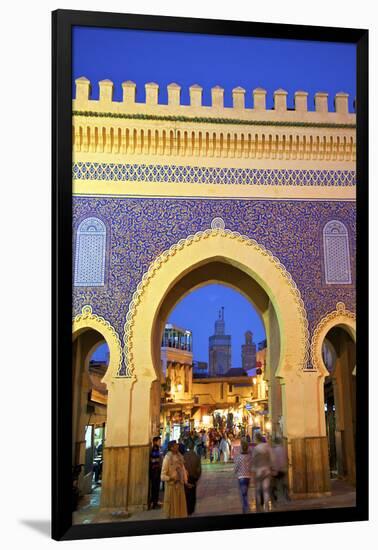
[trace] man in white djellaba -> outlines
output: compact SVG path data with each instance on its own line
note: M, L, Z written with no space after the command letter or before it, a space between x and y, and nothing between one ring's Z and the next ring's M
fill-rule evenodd
M226 433L222 435L222 440L221 438L219 449L222 454L224 463L227 463L230 457L230 441Z

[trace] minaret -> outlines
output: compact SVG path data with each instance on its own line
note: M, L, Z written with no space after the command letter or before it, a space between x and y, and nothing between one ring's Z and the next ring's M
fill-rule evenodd
M215 335L224 335L225 333L224 311L224 309L223 305L220 311L219 309L218 319L215 323Z
M248 330L245 334L245 342L242 346L242 369L246 372L252 369L256 368L256 346L253 342L253 333Z
M231 367L231 335L226 335L225 330L224 307L222 306L218 313L218 318L215 322L214 334L209 337L209 372L210 376L221 376L227 372Z

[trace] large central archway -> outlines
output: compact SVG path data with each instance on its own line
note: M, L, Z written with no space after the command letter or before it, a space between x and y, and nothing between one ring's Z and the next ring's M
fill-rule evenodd
M274 382L281 384L283 433L288 445L290 469L289 479L293 492L299 495L312 495L329 491L328 463L323 448L327 446L324 414L323 373L308 367L309 336L307 319L302 299L293 279L278 259L262 246L250 238L220 227L200 232L180 241L162 254L153 262L137 287L128 311L124 334L124 363L109 385L109 409L108 423L117 427L109 431L108 450L114 457L108 462L112 477L116 480L118 469L126 484L127 509L144 507L147 501L148 457L153 413L159 393L159 348L163 321L174 304L190 290L205 282L218 281L228 284L259 303L255 304L264 318L267 331L276 334L279 345L275 352L277 360L270 375ZM118 488L114 485L106 494L117 493ZM324 456L324 461L319 462L318 455Z
M255 241L238 233L220 229L211 229L197 234L180 241L158 257L143 277L133 297L127 317L124 336L125 344L124 353L129 374L137 379L144 378L155 380L153 335L157 316L168 294L186 276L200 267L217 261L232 266L249 277L251 284L258 284L265 292L274 306L277 316L281 338L281 354L277 375L281 377L304 368L308 358L308 326L304 306L298 290L291 276L277 258ZM233 283L239 288L238 282ZM146 346L146 341L152 344Z

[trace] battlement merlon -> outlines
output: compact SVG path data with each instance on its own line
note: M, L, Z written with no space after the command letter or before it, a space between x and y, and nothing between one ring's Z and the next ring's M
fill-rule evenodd
M246 89L239 87L232 89L233 107L224 107L224 89L218 85L211 89L212 106L206 106L202 104L202 87L194 83L189 89L190 105L181 105L181 88L177 83L168 84L168 104L159 104L159 85L153 82L145 84L146 99L144 103L136 101L136 84L131 81L122 82L123 96L123 101L113 101L114 83L109 80L103 80L99 82L100 93L98 100L89 99L91 82L83 76L76 80L76 97L73 101L73 113L101 114L124 115L142 115L162 117L185 117L199 119L223 119L242 122L262 122L274 124L274 122L290 124L291 121L296 125L300 123L311 125L319 124L352 127L356 124L356 115L348 110L348 94L341 92L337 93L334 99L335 112L328 111L328 94L324 92L318 92L314 94L315 111L308 111L308 93L304 91L298 91L294 93L294 109L287 109L287 91L281 89L274 91L274 109L266 109L267 90L260 88L253 89L253 108L245 108Z

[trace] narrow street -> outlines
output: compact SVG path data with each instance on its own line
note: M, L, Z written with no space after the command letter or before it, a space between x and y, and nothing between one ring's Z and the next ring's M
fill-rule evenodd
M225 464L221 463L213 464L204 463L202 467L203 471L202 476L197 488L197 506L194 516L209 516L242 513L237 481L233 474L233 463ZM82 499L80 509L74 513L73 523L77 524L116 521L129 521L159 519L164 519L163 509L135 512L128 518L118 515L112 515L99 511L100 490L98 486L91 495L87 495ZM332 495L314 499L296 500L281 503L275 507L275 511L301 510L306 509L322 508L351 507L355 506L355 489L341 480L332 480ZM249 496L252 513L256 511L254 500L254 490L253 485L249 491ZM163 500L163 492L160 499Z

